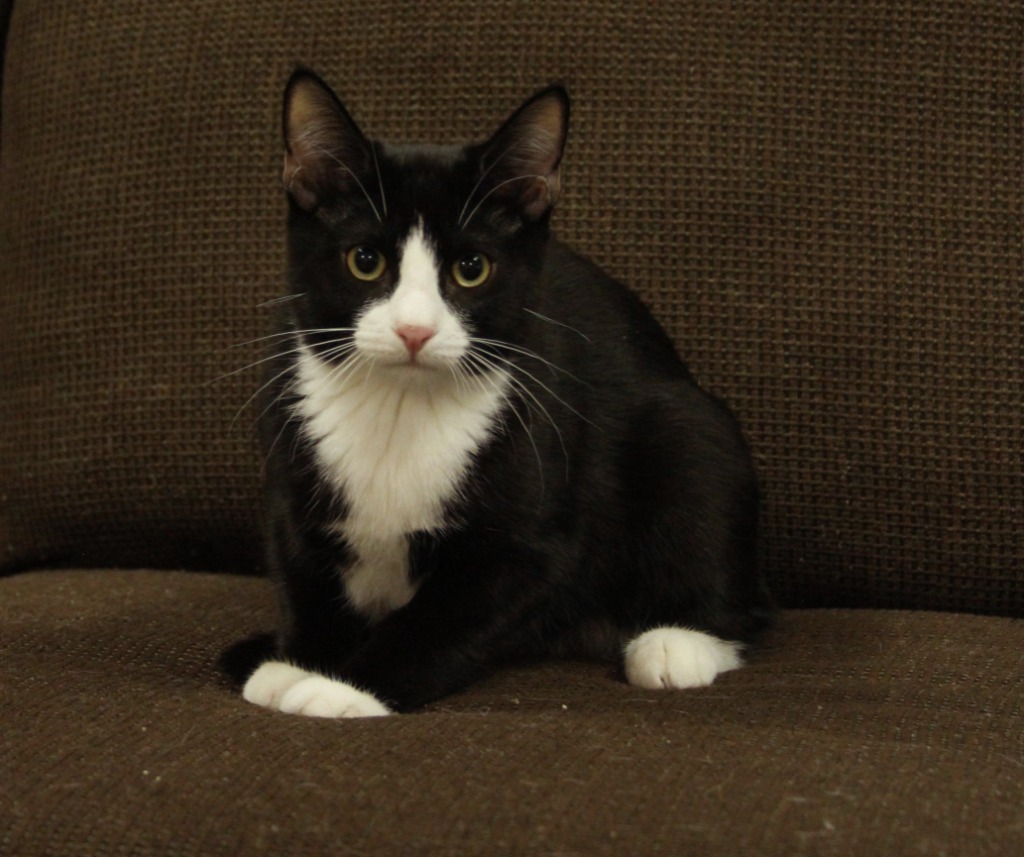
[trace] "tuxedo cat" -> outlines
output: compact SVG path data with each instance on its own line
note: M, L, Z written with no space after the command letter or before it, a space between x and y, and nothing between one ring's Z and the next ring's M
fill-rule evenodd
M754 564L758 492L749 454L731 412L692 380L666 334L632 292L549 236L549 218L560 189L559 167L567 132L569 105L565 90L554 86L533 96L485 142L464 147L396 146L366 138L333 92L313 73L301 69L289 80L284 99L284 183L288 197L289 294L273 344L260 428L266 458L266 563L279 591L282 619L275 652L243 685L246 700L285 712L331 717L373 716L414 709L465 686L505 660L525 656L581 656L620 660L629 683L646 689L702 686L741 664L742 650L769 621L769 596Z

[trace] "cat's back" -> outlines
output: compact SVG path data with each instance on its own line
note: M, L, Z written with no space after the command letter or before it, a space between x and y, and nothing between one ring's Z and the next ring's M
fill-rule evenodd
M552 240L549 245L535 310L548 321L546 333L556 350L585 364L577 367L586 374L602 373L604 377L638 373L647 377L662 376L670 379L689 380L689 374L668 334L634 291L608 274L590 259L558 240Z
M687 437L690 444L711 444L705 452L712 458L728 458L754 482L739 422L725 402L699 385L679 355L671 338L637 294L591 261L561 242L552 241L547 256L537 312L545 317L536 324L537 350L559 368L548 376L562 400L571 403L576 413L586 413L590 424L600 426L605 436L657 445L660 439L670 447L679 447Z

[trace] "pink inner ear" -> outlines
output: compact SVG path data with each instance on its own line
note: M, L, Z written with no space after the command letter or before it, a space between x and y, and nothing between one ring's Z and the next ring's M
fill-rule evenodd
M316 204L316 196L302 177L303 165L289 152L285 152L284 157L282 181L285 189L292 197L299 206L307 210L314 208Z
M491 191L507 198L514 198L523 214L532 218L540 218L555 204L560 190L559 166L565 144L568 105L560 91L552 90L541 94L529 101L506 122L486 145L484 154L485 172L491 184Z
M300 75L289 83L285 96L284 132L286 151L283 170L283 185L298 205L308 210L314 207L324 192L347 187L351 178L359 185L358 177L369 168L370 151L368 142L331 90L323 81L309 75Z
M524 187L520 194L520 202L523 212L530 217L540 217L545 211L553 206L557 198L558 180L558 174L557 170L548 178L534 177L532 181L522 181Z

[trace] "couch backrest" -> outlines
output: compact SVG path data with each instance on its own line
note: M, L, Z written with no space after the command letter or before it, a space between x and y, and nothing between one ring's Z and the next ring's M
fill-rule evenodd
M150 0L16 0L7 44L0 150L0 553L5 569L54 563L256 568L259 470L246 403L259 373L226 374L258 358L253 340L266 332L268 300L281 293L283 262L278 123L281 88L295 63L314 65L332 81L366 129L385 138L457 141L485 133L530 91L554 79L567 83L576 101L557 224L559 233L643 293L703 382L733 403L753 445L765 488L763 559L783 604L906 606L1024 614L1024 469L1022 465L1022 66L1020 5L1009 2L652 3L446 0L418 6L392 0L225 0L197 5Z

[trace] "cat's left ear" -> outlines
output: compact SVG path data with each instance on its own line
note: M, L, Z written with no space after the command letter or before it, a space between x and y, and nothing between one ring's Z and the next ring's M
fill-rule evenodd
M557 200L560 189L559 168L567 137L570 103L566 90L560 86L552 86L537 93L525 102L480 149L480 169L482 182L490 188L490 193L513 202L525 216L536 220L548 213Z

